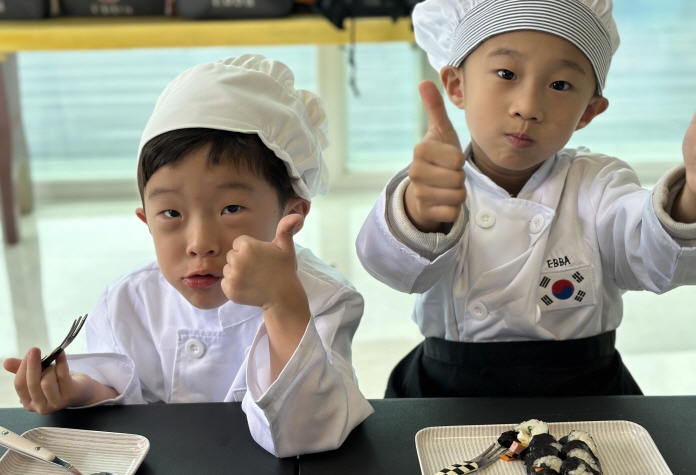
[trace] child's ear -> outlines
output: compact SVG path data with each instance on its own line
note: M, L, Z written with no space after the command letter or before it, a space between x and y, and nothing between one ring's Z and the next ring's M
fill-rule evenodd
M463 88L463 70L459 68L455 68L451 66L445 66L440 72L440 76L445 92L452 103L458 108L463 110L465 107L465 100Z
M602 113L607 110L609 103L608 99L602 96L595 94L590 101L579 121L577 125L575 130L579 130L585 127L596 117Z
M147 219L144 210L144 208L137 208L135 212L137 217L144 223L147 224Z
M302 221L295 229L295 233L299 232L302 228L304 224L304 219L308 214L310 210L311 204L309 201L298 196L294 196L288 203L285 208L284 216L291 214L299 214L304 217Z

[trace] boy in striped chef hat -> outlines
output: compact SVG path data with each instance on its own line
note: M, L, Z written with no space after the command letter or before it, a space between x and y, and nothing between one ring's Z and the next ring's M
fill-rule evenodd
M643 190L634 171L622 160L581 149L564 148L574 131L585 127L610 104L602 94L611 58L620 43L609 0L427 0L414 8L413 19L416 39L439 74L448 99L465 113L472 143L462 148L435 84L425 81L419 89L430 127L415 148L411 166L396 175L387 186L359 234L357 248L363 266L376 278L398 290L419 294L413 316L425 338L391 373L387 397L469 396L533 396L642 394L615 348L615 331L622 319L622 293L626 290L648 290L659 294L681 285L696 284L696 117L689 127L683 144L683 164L668 172L653 190Z

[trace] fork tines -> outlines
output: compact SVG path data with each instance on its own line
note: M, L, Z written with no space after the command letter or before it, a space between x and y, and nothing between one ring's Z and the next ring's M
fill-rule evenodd
M74 321L68 333L62 343L42 359L41 363L42 367L42 371L45 371L57 357L73 341L80 331L88 315L81 316Z

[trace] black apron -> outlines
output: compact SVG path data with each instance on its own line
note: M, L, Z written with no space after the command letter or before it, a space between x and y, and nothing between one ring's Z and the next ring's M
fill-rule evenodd
M592 337L561 341L533 341L478 343L463 343L428 337L397 364L390 376L385 397L524 397L610 395L642 395L640 388L624 364L615 346L615 330Z

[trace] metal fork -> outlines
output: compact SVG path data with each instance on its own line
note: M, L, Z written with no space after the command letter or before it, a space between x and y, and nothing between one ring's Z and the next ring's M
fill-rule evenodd
M488 466L498 460L500 456L510 450L494 441L486 450L470 461L465 461L454 464L443 469L436 473L435 475L462 475L474 472Z
M51 364L65 349L73 341L80 331L88 315L86 314L78 318L74 321L70 330L62 343L51 352L43 358L41 362L42 372L46 370Z

